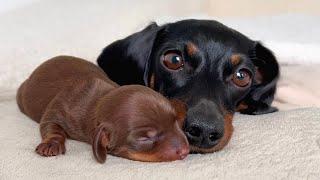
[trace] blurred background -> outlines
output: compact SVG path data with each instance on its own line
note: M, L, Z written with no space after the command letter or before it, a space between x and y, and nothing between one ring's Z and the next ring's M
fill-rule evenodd
M167 1L165 0L160 2L149 0L150 1L143 0L139 0L134 3L139 3L148 4L156 6L166 6L167 2L171 5L164 8L173 10L172 14L179 15L188 15L188 13L207 13L208 15L221 17L244 16L271 15L287 13L301 13L313 15L320 15L319 9L320 3L318 0L271 0L267 1L259 0L227 0L229 1L221 0L192 0L194 1L180 0ZM30 4L40 0L0 0L0 12L8 11L25 5ZM119 0L121 1L114 1L125 6L129 1ZM111 0L104 0L109 2L113 0ZM78 1L74 1L75 3Z
M72 55L87 59L93 62L105 46L114 41L127 36L141 29L153 21L161 24L189 18L217 20L255 40L260 40L275 53L281 65L281 78L275 104L283 110L310 106L320 106L320 78L318 78L320 71L316 65L320 63L320 0L271 0L267 1L261 0L167 0L47 0L0 0L0 64L0 99L11 99L14 95L16 88L40 63L54 56L62 54Z

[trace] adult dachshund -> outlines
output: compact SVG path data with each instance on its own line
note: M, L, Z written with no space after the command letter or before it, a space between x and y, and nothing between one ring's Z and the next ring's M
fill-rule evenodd
M189 108L184 126L184 131L191 146L191 151L205 153L212 152L222 149L228 142L233 132L232 118L235 111L253 115L270 113L278 110L270 105L274 98L279 72L279 66L273 53L259 42L250 39L244 35L216 21L208 20L192 20L180 21L159 26L155 23L151 24L141 31L113 43L105 48L97 61L99 65L108 75L114 81L121 85L130 84L141 84L152 88L169 98L176 98L185 102Z

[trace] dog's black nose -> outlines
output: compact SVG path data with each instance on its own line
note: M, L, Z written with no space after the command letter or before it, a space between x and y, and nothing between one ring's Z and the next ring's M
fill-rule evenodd
M202 148L210 148L218 144L220 139L223 137L223 130L217 130L214 128L206 126L204 126L196 124L192 125L192 124L184 129L189 142L191 143L189 144Z
M185 122L184 129L185 133L190 144L191 145L201 148L209 149L217 145L224 134L224 122L223 117L221 113L217 108L217 107L213 102L209 101L202 101L194 107L190 108L187 114L187 118Z

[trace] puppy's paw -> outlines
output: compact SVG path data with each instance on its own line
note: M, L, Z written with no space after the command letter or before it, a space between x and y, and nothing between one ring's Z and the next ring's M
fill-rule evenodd
M36 149L35 151L39 154L43 156L49 157L51 156L55 156L60 154L64 154L66 150L64 144L62 144L56 141L47 141L49 142L44 142L39 144Z

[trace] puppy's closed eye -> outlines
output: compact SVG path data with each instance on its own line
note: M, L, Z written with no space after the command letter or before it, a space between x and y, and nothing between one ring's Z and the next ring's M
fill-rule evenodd
M139 128L141 129L134 130L131 132L127 139L129 143L127 144L130 144L132 149L139 151L147 151L152 149L158 140L158 133L156 129L152 128Z

